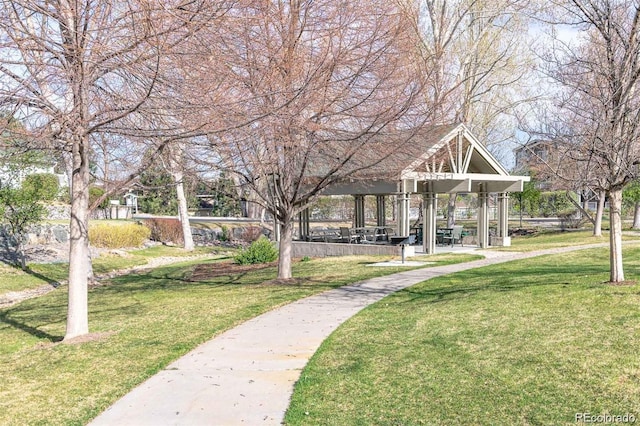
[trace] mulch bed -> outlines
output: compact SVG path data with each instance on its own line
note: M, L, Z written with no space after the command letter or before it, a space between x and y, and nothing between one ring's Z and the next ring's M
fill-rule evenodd
M222 276L226 276L245 273L252 271L260 270L272 267L277 267L277 261L265 264L242 265L229 262L220 262L197 265L192 272L189 281L192 282L198 282L205 281L211 278ZM279 279L275 278L261 283L262 286L279 285L301 285L313 281L307 278L301 278ZM297 259L292 259L293 262L300 261Z
M192 272L189 281L194 282L204 281L210 278L221 276L239 274L264 269L271 267L277 266L277 262L273 262L265 264L242 265L229 262L214 262L216 263L201 264L196 266Z
M509 235L512 236L525 236L534 235L538 232L534 229L531 229L520 228L516 229L510 230Z

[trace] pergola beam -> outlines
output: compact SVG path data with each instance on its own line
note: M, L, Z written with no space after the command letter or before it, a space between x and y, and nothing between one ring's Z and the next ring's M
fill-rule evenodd
M452 180L430 181L418 182L418 192L424 193L427 192L433 192L437 194L450 193L463 193L472 192L472 181L469 179L465 179L461 180ZM427 186L431 189L427 190Z
M385 195L399 193L398 182L394 180L355 180L344 182L334 183L322 191L322 195Z

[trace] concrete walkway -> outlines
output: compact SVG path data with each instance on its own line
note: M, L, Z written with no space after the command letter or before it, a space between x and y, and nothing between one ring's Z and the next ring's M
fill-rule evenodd
M466 263L413 270L373 279L332 290L303 299L257 317L206 342L130 392L94 420L90 425L189 425L281 425L296 382L303 368L322 342L342 323L368 305L390 294L434 277L488 265L549 254L606 246L608 244L593 244L582 246L523 253L476 250L475 253L487 255L485 259Z

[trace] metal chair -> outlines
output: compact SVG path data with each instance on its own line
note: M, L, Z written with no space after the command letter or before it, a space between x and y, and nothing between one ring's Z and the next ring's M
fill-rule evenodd
M451 230L450 234L444 236L444 239L450 242L451 247L452 246L457 243L459 243L463 246L462 232L463 234L463 226L453 226L452 230Z
M358 241L358 236L352 233L350 229L346 227L340 227L340 239L339 241L343 243L350 243L354 242L357 243Z

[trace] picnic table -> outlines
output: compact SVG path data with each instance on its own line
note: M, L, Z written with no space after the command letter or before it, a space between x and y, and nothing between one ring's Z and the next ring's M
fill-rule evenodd
M326 229L317 229L311 230L308 237L308 241L313 242L334 242L340 238L340 233L338 229L332 229L328 228Z
M439 245L444 245L446 240L447 241L451 241L453 236L453 228L450 228L447 227L443 228L438 228L436 231L436 243Z
M386 227L359 227L357 228L352 228L353 232L358 238L358 243L387 243L389 240L389 236L393 234L393 229Z
M436 231L436 241L438 244L445 245L445 244L453 246L456 242L457 243L463 244L463 237L468 234L463 230L463 226L455 226L451 228L441 228Z

